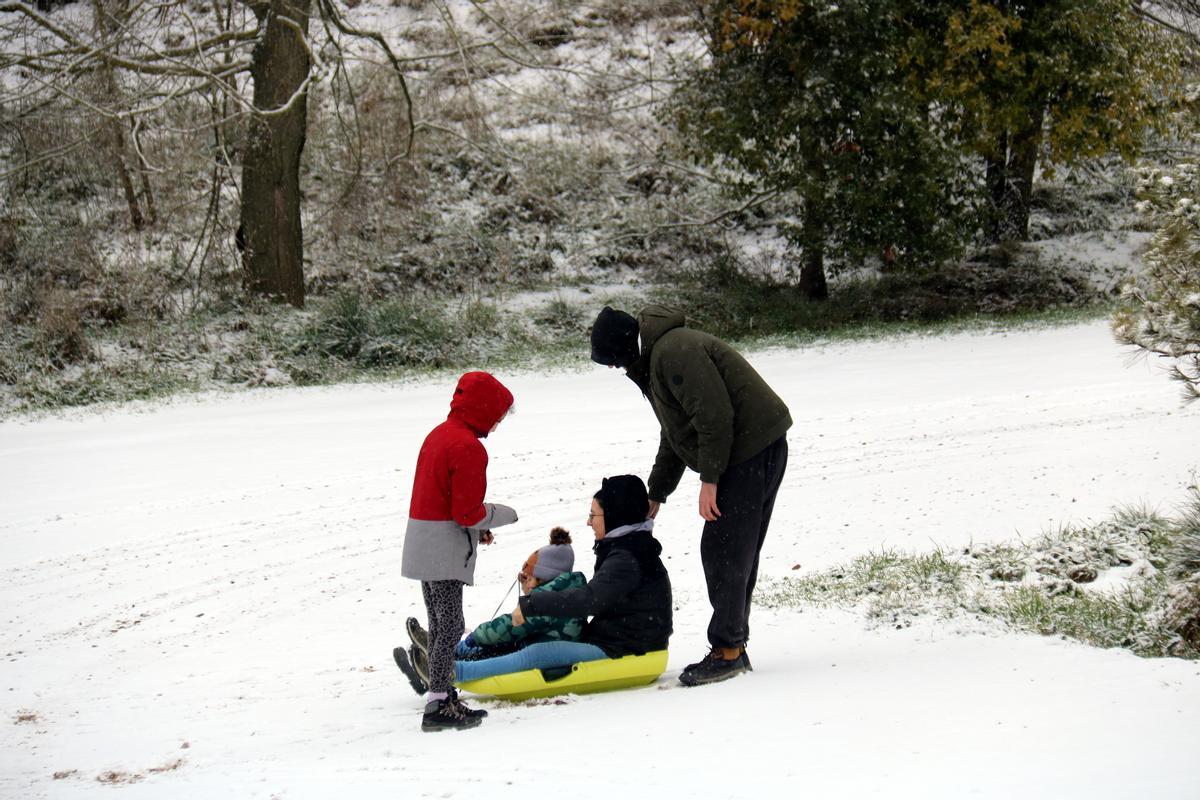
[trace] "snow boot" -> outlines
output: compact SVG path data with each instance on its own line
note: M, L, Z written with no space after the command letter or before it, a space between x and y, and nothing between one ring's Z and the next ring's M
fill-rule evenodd
M732 658L728 658L725 649L714 647L703 660L687 666L679 676L680 683L685 686L694 686L726 680L751 669L744 648L736 648L740 651Z
M445 699L431 701L426 704L421 727L424 732L435 732L445 730L461 730L475 727L481 724L484 719L480 716L471 716L454 696L449 696Z
M452 687L449 691L448 695L468 717L483 718L488 716L488 712L483 709L476 709L466 706L459 697L456 689Z
M418 695L424 695L428 690L428 685L421 675L416 669L410 660L404 648L400 647L396 647L393 651L394 659L397 665L408 680L411 686Z
M412 616L406 619L406 630L409 637L413 644L422 651L428 653L428 632L422 628L418 620Z

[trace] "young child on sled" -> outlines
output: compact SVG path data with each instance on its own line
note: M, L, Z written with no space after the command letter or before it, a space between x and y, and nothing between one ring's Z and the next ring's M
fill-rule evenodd
M455 648L455 660L480 660L508 654L534 643L553 641L578 641L586 621L580 618L537 616L526 619L522 625L515 624L511 615L506 613L477 626ZM517 577L523 594L559 591L578 588L586 584L586 577L580 572L573 572L574 556L569 532L559 526L551 530L549 543L533 553L526 559ZM412 643L408 650L395 653L396 661L416 691L423 692L428 682L428 635L416 618L410 617L405 624Z

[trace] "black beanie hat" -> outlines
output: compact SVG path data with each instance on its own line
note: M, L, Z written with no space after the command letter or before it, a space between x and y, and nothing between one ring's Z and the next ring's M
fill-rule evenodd
M639 355L638 348L638 324L635 318L627 313L606 306L598 315L591 329L591 359L596 363L624 368L636 361Z
M603 512L606 531L612 531L622 526L642 523L647 519L649 512L649 501L646 488L642 480L636 475L620 475L603 479L601 488L593 497L599 502Z

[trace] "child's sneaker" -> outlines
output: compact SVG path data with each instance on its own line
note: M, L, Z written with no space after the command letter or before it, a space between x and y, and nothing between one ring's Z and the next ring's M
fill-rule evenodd
M394 659L397 665L408 680L411 686L418 695L424 695L428 690L428 685L409 659L404 648L400 647L396 647L393 651Z
M421 627L419 621L413 617L409 617L406 621L406 631L413 644L422 651L428 653L428 632Z
M466 708L451 695L444 699L432 701L426 704L421 726L423 731L430 732L435 732L443 730L458 730L476 727L482 723L483 717L468 715Z

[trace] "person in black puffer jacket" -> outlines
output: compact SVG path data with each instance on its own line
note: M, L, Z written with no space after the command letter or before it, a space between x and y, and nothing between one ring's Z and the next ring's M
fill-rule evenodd
M457 684L499 674L564 666L576 663L646 653L666 649L672 630L672 597L669 577L660 557L662 546L652 535L653 520L648 518L649 504L646 487L638 476L624 475L605 479L592 501L588 524L594 530L596 562L592 579L582 587L554 592L534 592L522 597L512 613L513 624L522 625L526 616L590 617L578 642L538 642L509 655L475 661L459 661L455 664Z
M527 615L572 616L592 616L579 640L598 646L611 658L666 649L672 630L672 601L669 577L660 557L662 546L652 535L653 519L648 519L649 503L645 485L638 476L623 475L605 479L594 497L589 522L596 536L594 577L586 586L544 597L523 596L520 601L520 613Z

